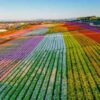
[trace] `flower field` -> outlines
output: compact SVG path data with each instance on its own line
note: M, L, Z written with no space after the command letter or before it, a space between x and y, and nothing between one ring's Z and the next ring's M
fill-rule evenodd
M0 66L0 100L54 100L78 100L100 100L100 29L94 26L90 26L86 24L82 23L74 22L67 22L65 23L57 23L57 25L52 23L51 25L46 24L40 25L33 25L33 28L32 26L27 29L21 30L14 32L9 32L2 34L0 34Z

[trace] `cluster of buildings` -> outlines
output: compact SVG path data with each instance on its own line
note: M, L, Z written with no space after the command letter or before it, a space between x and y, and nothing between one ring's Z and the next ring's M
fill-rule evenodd
M90 25L99 26L100 26L100 17L92 16L88 16L86 17L80 17L76 19L76 21L85 23L89 23Z
M22 26L23 25L25 24L21 22L20 23L18 22L0 22L0 32L4 32L12 29L16 29Z

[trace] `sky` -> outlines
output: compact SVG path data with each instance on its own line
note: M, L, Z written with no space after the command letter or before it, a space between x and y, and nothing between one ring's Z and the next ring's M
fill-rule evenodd
M26 20L43 19L56 19L73 18L83 16L92 16L90 15L100 16L100 0L0 0L0 20Z

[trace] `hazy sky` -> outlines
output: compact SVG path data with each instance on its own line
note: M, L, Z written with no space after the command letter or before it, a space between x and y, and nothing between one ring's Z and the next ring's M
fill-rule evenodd
M41 18L46 19L53 19L58 18L56 19L67 18L71 18L79 16L88 16L93 15L100 16L100 0L0 0L0 20L20 20L31 19L29 20L34 19L43 19Z

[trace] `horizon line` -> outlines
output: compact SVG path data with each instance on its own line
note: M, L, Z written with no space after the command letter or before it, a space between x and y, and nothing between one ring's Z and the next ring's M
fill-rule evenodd
M39 21L46 20L73 20L80 17L88 17L93 16L100 17L100 16L92 15L88 16L81 16L75 17L63 18L41 18L29 19L30 18L26 19L0 19L0 23L2 21L37 21L41 20Z

